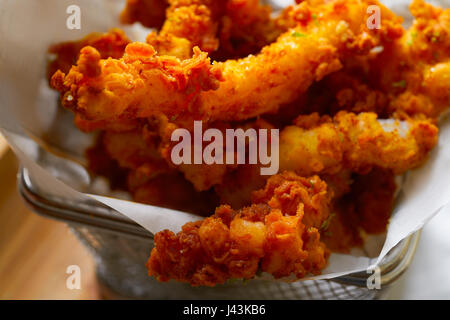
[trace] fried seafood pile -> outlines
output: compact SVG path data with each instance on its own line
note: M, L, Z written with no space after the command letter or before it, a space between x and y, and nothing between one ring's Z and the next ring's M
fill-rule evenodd
M450 10L432 6L421 0L413 0L409 7L416 20L407 31L401 26L402 19L375 0L304 0L276 14L256 0L128 0L121 16L122 23L138 23L154 29L148 35L145 43L133 42L118 28L103 34L92 34L79 41L53 45L49 51L56 57L48 66L50 86L61 93L61 104L75 113L75 125L84 132L98 132L97 144L86 152L92 171L109 178L113 187L129 190L135 201L192 212L204 216L204 220L186 224L178 234L165 230L155 234L155 245L147 265L149 274L164 282L173 279L195 285L215 286L233 278L251 279L260 272L266 272L277 278L318 274L326 267L330 252L345 252L363 244L366 235L385 232L394 203L395 177L421 165L438 142L437 118L450 106ZM279 141L268 140L269 145L279 143L279 175L261 176L261 164L175 164L170 155L176 145L171 138L176 129L194 130L194 121L201 121L204 129L213 128L223 133L230 129L279 129ZM381 19L375 29L370 27L368 9L373 4L380 10Z

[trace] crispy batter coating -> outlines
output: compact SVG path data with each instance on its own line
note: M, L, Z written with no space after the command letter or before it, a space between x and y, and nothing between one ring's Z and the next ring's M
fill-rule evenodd
M315 226L328 218L328 205L331 198L326 189L326 185L317 177L301 178L291 173L284 173L270 178L267 187L259 192L254 205L235 211L228 206L219 207L214 215L201 221L186 224L177 235L167 230L155 234L155 245L147 265L150 274L161 281L175 280L189 283L194 286L211 286L224 283L227 279L237 278L252 279L259 270L272 274L276 278L293 275L299 279L310 273L317 274L326 266L329 252L321 241L319 231Z
M448 76L450 69L450 9L442 9L426 3L422 0L413 0L409 8L416 18L411 28L399 39L384 47L382 52L369 65L368 76L371 80L371 85L390 95L391 99L389 106L389 113L395 113L397 117L419 116L437 117L450 106L450 81Z
M279 166L280 172L285 170L294 171L303 176L317 174L337 176L341 171L366 173L374 167L379 167L392 170L397 174L401 174L422 164L427 158L428 154L438 142L438 130L433 121L425 119L413 119L402 121L377 119L376 113L365 113L357 114L341 111L334 117L320 116L316 113L305 116L300 116L294 121L294 125L288 126L281 130L279 144ZM203 165L183 165L178 167L199 191L206 190L216 185L216 190L223 194L222 199L234 207L248 201L248 192L253 185L240 180L252 176L255 185L263 184L264 178L258 176L259 166L248 167L233 172L236 166L201 164ZM239 195L234 196L233 191L236 187L243 192ZM167 160L170 161L170 148L166 152ZM240 183L247 187L240 187Z
M153 32L147 37L146 42L154 47L159 54L176 56L181 59L187 59L191 57L192 49L198 47L205 52L211 52L217 50L219 43L216 36L219 25L218 20L223 13L225 4L223 1L211 0L168 0L169 4L166 13L167 17L159 33Z
M205 216L211 213L219 204L218 196L213 191L205 192L197 192L192 184L188 181L162 158L158 150L158 143L159 137L145 128L141 130L116 133L111 131L103 132L98 138L95 146L87 150L87 155L89 163L89 169L94 173L108 178L112 189L120 189L129 191L134 201L157 206L190 212Z
M240 166L235 170L229 170L224 176L221 182L213 187L215 191L219 196L221 204L226 204L230 206L234 209L239 209L245 206L251 205L251 196L254 191L263 188L266 182L269 177L260 175L260 165L253 165L245 164Z
M272 13L271 7L265 5L261 5L259 0L228 0L225 9L225 14L222 16L218 34L219 44L218 50L211 54L215 59L221 61L246 57L250 54L256 54L260 52L262 48L276 40L279 35L288 30L277 23L277 19L273 19L271 15Z
M399 174L422 164L430 150L436 145L438 137L438 129L432 122L425 120L396 121L392 120L378 120L375 113L363 113L356 115L352 113L340 112L332 119L327 116L320 117L317 113L306 116L300 116L295 122L296 126L288 126L280 134L280 169L285 170L291 170L303 175L310 175L316 173L335 173L345 169L361 172L367 171L374 166L390 169Z
M383 118L393 117L401 119L406 119L410 117L423 117L436 118L450 106L450 85L448 76L450 69L450 22L450 9L444 10L425 3L421 0L413 0L410 7L411 11L416 18L410 29L405 32L401 27L397 30L393 25L390 31L390 41L385 41L382 46L377 47L368 54L360 55L349 54L342 60L343 68L339 71L331 74L322 81L312 87L303 100L295 102L305 108L304 113L319 112L323 114L334 114L341 110L345 110L353 112L374 112ZM284 20L292 19L292 14Z
M147 26L162 27L160 32L153 32L148 35L146 42L154 46L159 54L175 56L181 59L190 58L193 46L199 46L202 51L210 52L218 60L223 60L242 57L259 52L262 48L275 40L283 30L271 16L271 7L260 5L259 0L173 0L169 1L153 0L129 0L122 16L123 22L130 23L138 21ZM163 25L158 17L164 17L164 12L160 13L162 7L167 7L167 16ZM151 16L156 15L156 20Z
M194 164L193 153L191 155L191 164L181 164L176 166L195 187L199 191L207 190L219 184L223 183L224 179L231 180L232 176L227 177L227 173L233 170L237 169L238 165L234 164L227 164L224 158L222 164L211 163L213 164L208 164L204 162L201 164ZM250 128L257 130L262 129L270 129L274 128L271 124L261 119L234 124L223 122L211 124L211 128L220 130L223 136L226 137L226 130L231 128L235 130L238 129L246 130ZM169 163L175 166L172 161L171 155L172 149L177 143L171 141L167 137L171 135L172 131L179 127L173 123L160 120L160 130L165 138L161 146L161 153L164 159ZM192 136L192 122L188 125L183 127L191 131ZM222 154L225 155L227 151L226 141L224 143L224 149ZM203 141L203 148L207 147L210 142ZM249 170L256 172L257 168L253 168ZM259 186L261 187L264 184L265 178ZM194 150L193 141L190 147ZM237 152L236 144L233 152ZM268 144L270 144L270 135L268 138ZM236 175L246 174L242 172ZM228 186L232 187L232 181ZM204 130L208 129L205 125ZM222 190L225 192L226 187ZM226 204L232 204L228 202Z
M361 175L356 178L351 191L346 200L352 203L358 216L358 225L366 232L370 234L377 234L385 232L394 206L394 197L396 189L395 176L391 170L376 169L365 175Z
M77 66L72 68L67 77L60 70L54 75L51 82L52 87L63 93L62 98L63 105L74 110L83 118L90 121L121 121L125 114L125 120L148 117L157 113L161 113L174 116L191 107L195 103L200 91L213 90L218 88L221 77L221 69L211 64L205 53L195 50L193 58L184 61L168 56L156 56L156 52L150 45L142 43L132 43L126 47L124 57L120 59L111 59L102 60L97 50L92 47L84 47L81 51ZM143 101L150 101L157 106L156 111L152 109L145 109L140 107Z
M156 56L153 47L135 43L128 46L124 58L103 60L98 59L93 49L84 48L77 65L66 75L60 72L56 73L52 80L53 87L62 93L63 104L89 120L115 120L125 114L130 118L142 118L162 113L170 116L188 111L196 117L206 120L244 120L268 112L274 112L283 104L293 101L315 81L321 79L326 75L342 67L339 59L353 50L365 51L379 44L384 35L382 31L373 32L367 29L365 15L367 1L359 0L345 1L337 0L321 7L317 26L311 15L299 22L297 27L285 33L274 43L264 48L260 54L237 60L231 60L208 67L209 59L197 50L193 59L182 61L164 56ZM101 72L91 74L82 72L88 65ZM303 5L303 11L310 14L313 9ZM175 80L177 76L185 83L194 85L181 85ZM194 64L201 71L194 73L192 69ZM198 74L202 75L201 80L193 79ZM162 82L161 74L168 75ZM222 79L217 75L222 70ZM383 21L390 22L387 16ZM219 85L219 78L224 80ZM170 62L171 68L166 67Z
M162 171L164 173L169 171L169 168L167 164L162 158L158 151L158 137L154 135L145 135L140 131L137 130L133 131L116 133L109 131L104 133L102 137L105 149L112 159L116 159L121 167L135 170L145 165L148 171L151 168L155 169L148 172L149 175L155 175Z
M54 56L47 68L47 76L49 80L58 70L64 73L69 72L72 66L77 62L81 49L86 46L90 46L98 50L102 59L113 58L121 58L125 50L125 48L131 41L122 30L115 28L106 33L93 33L78 41L60 43L50 46L48 53Z
M120 18L121 22L125 24L131 24L135 22L140 22L144 26L150 28L161 28L166 18L166 10L169 5L167 0L127 0L126 6L122 12Z
M156 176L152 170L148 170L144 165L138 169L129 172L127 189L131 194L134 201L141 203L188 212L194 213L201 216L208 216L219 204L218 197L213 191L201 192L197 192L189 181L183 178L183 175L177 172L158 173Z
M320 230L323 240L332 252L348 253L352 248L362 246L364 241L365 234L379 234L385 232L394 207L395 193L397 187L395 181L395 176L392 171L378 168L374 168L371 172L367 174L354 176L354 182L351 186L351 191L344 196L336 200L333 206L333 214L330 215L329 223L324 224Z

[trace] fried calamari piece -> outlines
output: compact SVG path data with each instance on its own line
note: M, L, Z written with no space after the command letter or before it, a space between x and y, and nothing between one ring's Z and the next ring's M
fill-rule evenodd
M307 228L312 227L319 228L324 220L328 218L328 213L330 201L333 196L328 188L326 183L317 176L306 178L300 177L292 172L286 171L280 174L276 175L269 178L264 188L254 192L252 195L252 203L258 204L261 203L267 203L272 209L278 209L285 214L293 216L297 214L300 205L304 214L302 221Z
M438 8L426 3L422 0L415 0L410 4L410 9L415 18L413 25L401 38L383 47L383 51L369 64L368 76L371 86L378 89L391 96L391 101L389 105L389 114L394 113L397 117L404 118L418 116L437 117L450 106L450 81L448 75L450 71L450 9Z
M354 182L351 186L351 191L343 197L337 200L333 207L333 213L329 222L320 229L323 240L331 251L336 252L348 253L352 248L362 246L364 242L363 240L366 234L380 234L386 231L394 207L395 193L397 186L395 180L395 176L392 171L378 168L375 168L367 174L354 176Z
M305 92L312 83L341 68L340 58L351 52L364 52L379 44L384 37L383 28L373 31L367 29L365 14L368 3L364 0L355 0L347 1L337 0L318 8L302 7L305 12L320 11L317 26L312 16L299 22L297 27L280 36L276 42L264 48L260 54L237 60L229 60L209 67L206 55L197 51L192 59L181 61L163 56L157 57L152 47L134 43L126 47L127 54L120 60L114 59L102 60L90 49L85 48L79 60L79 65L73 67L67 76L60 72L54 75L52 85L62 94L63 104L89 120L115 120L122 115L133 119L162 113L170 116L189 111L195 118L212 121L244 120L269 112L274 112L283 104L292 102ZM390 15L396 21L396 17L388 13L382 23L388 24ZM219 84L219 70L223 70L223 81ZM89 66L94 72L82 72ZM162 80L162 74L167 76Z
M174 56L180 59L187 59L191 57L193 48L198 47L205 52L212 52L218 49L219 43L216 35L217 35L219 24L219 19L224 13L226 1L210 0L168 0L169 5L166 12L166 18L160 32L152 32L147 37L146 42L154 47L159 55L169 55Z
M197 192L191 183L184 178L183 175L175 171L164 173L154 174L153 170L147 170L147 166L141 166L139 169L131 171L128 176L128 190L131 194L134 201L141 203L178 210L185 212L190 212L202 216L207 216L219 205L218 197L213 191L201 192Z
M218 34L219 42L219 49L211 56L220 61L224 61L228 59L234 59L246 57L250 54L258 54L263 47L275 41L280 34L288 30L277 24L277 19L271 18L272 11L271 6L261 5L259 0L228 0L225 10L225 14L221 18Z
M134 201L142 203L194 213L200 215L206 215L212 212L219 204L217 195L213 192L197 192L192 184L173 168L169 166L159 153L159 137L145 128L144 129L118 133L106 131L101 134L95 147L88 150L89 167L94 173L107 177L111 183L111 187L124 189L130 192Z
M169 55L184 59L191 57L193 46L199 46L202 51L213 53L214 59L223 60L247 56L248 54L257 53L266 45L272 42L279 36L283 29L276 25L275 20L271 18L271 7L260 5L259 0L172 0L167 3L167 17L160 32L151 32L148 36L146 42L152 45L160 55ZM155 6L155 1L135 1L131 7ZM151 23L144 12L141 19L135 15L131 22L138 21L147 26Z
M66 75L60 71L56 72L51 81L51 86L62 93L62 105L75 111L78 115L94 124L104 125L104 121L118 121L130 119L143 118L160 113L171 115L176 115L195 104L200 91L213 90L218 88L221 77L221 72L219 68L211 64L206 54L195 49L193 58L184 61L168 56L157 56L152 46L142 43L132 43L126 47L124 56L120 59L101 59L99 52L92 47L84 47L81 51L77 66L72 67L71 71ZM154 109L140 108L143 101L150 101L158 107ZM99 129L103 128L93 126L89 129Z
M426 160L428 154L436 145L438 137L438 130L433 121L425 119L412 119L404 121L389 119L378 119L376 113L362 113L358 115L342 111L332 118L328 116L320 116L316 113L309 115L300 116L294 121L294 125L288 126L281 130L279 142L279 171L293 171L303 176L319 174L329 178L332 186L336 185L337 194L345 193L348 180L345 176L345 172L349 173L353 172L366 173L376 166L393 170L397 175L419 166ZM253 186L245 181L246 177L258 185L265 179L258 174L260 165L236 170L236 166L200 164L196 165L184 164L178 167L199 191L207 190L214 185L221 194L223 202L238 208L247 201L249 192ZM343 181L333 184L332 179L342 173ZM164 152L166 160L170 162L170 146ZM264 121L260 120L256 123L250 122L255 127L263 125ZM243 192L239 195L234 195L235 188Z
M236 169L241 165L237 165L237 159L234 159L232 164L227 162L226 157L228 152L233 152L236 157L243 154L238 149L239 139L236 137L233 151L230 147L226 140L226 131L230 129L238 131L240 129L245 132L250 129L256 132L261 129L272 130L273 126L260 118L254 121L249 121L242 123L212 123L211 126L214 130L220 130L224 138L223 143L222 159L221 163L210 163L194 164L194 159L192 158L191 164L182 163L176 167L185 175L186 179L192 182L197 190L202 191L207 190L215 186L224 182L224 178L228 180L228 187L232 187L233 183L229 180L234 178L230 177L226 177L227 173ZM171 152L175 143L173 141L172 144L167 145L162 148L164 157L168 163L172 163ZM256 174L260 170L260 166L258 165L251 168L249 174ZM203 150L207 149L210 142L203 141ZM249 138L244 138L245 149L249 146ZM245 169L237 174L238 176L245 175ZM267 142L270 146L270 134L268 134ZM248 152L244 151L246 159L249 159ZM250 185L247 181L248 185L247 192L250 191ZM259 187L264 186L264 179ZM258 179L255 175L255 185ZM194 145L192 144L191 150L194 150ZM233 204L230 202L224 202L227 204Z
M262 175L260 171L261 166L257 165L241 165L235 170L230 170L224 177L223 181L219 184L214 186L214 190L220 198L220 203L229 205L234 209L239 209L245 206L251 205L252 201L252 194L259 189L263 188L270 176ZM350 192L352 183L353 183L352 172L348 170L343 170L335 174L321 174L320 177L328 186L328 190L333 193L334 199L338 199L349 192Z
M413 59L430 62L441 62L450 58L450 8L440 8L427 3L423 0L413 0L410 5L410 10L415 19L414 23L408 33L404 38L405 44L409 46L411 51L410 53Z
M260 165L255 165L245 164L240 166L235 170L229 170L224 176L221 182L214 187L215 192L219 195L221 204L226 204L230 206L234 209L239 209L251 205L251 196L253 192L262 188L263 188L269 176L264 176L260 174Z
M342 111L333 118L326 116L320 117L317 113L306 116L301 116L293 122L297 125L285 127L280 134L280 169L294 171L302 175L308 175L320 173L336 173L344 169L359 172L366 172L375 166L392 170L398 174L421 165L438 141L438 129L431 121L422 120L397 121L390 119L380 121L375 113L362 113L358 115Z
M235 211L228 206L222 206L217 209L214 215L202 221L187 223L177 235L167 229L155 234L155 246L147 263L149 274L161 281L175 280L189 283L195 286L212 286L223 283L228 279L237 278L252 279L259 270L270 273L276 278L280 278L292 275L300 279L310 273L317 274L326 266L329 252L320 239L319 231L314 225L319 224L329 216L328 206L331 197L326 190L326 185L317 176L307 179L299 177L291 173L284 173L270 178L268 187L260 192L257 202L267 202L257 204ZM277 208L271 207L272 203Z
M94 145L87 149L85 153L87 161L87 167L91 173L96 175L105 177L108 180L111 190L125 190L127 187L127 183L128 169L121 167L117 161L111 158L111 157L105 149L103 142L103 134L101 133L97 137Z
M112 159L113 159L123 168L133 170L130 172L143 176L147 180L154 178L162 174L173 173L175 170L169 166L159 153L159 137L153 134L150 134L144 129L125 132L118 133L107 131L102 134L102 142L105 150Z
M348 196L347 201L352 202L358 217L358 224L367 234L377 234L385 232L394 207L395 193L397 186L395 180L395 176L393 172L389 170L385 170L377 168L366 175L361 175L356 178L351 192Z
M102 59L113 58L118 59L122 57L126 47L131 41L122 30L115 28L106 33L93 33L78 41L60 43L50 46L48 53L55 56L48 65L47 68L47 78L49 79L59 70L64 73L69 72L72 66L77 62L81 49L86 46L90 46L98 50Z
M364 75L360 75L357 71L352 70L352 66L345 65L343 70L330 74L308 92L308 99L306 103L309 104L310 112L318 112L322 114L326 114L333 115L340 111L347 111L356 113L367 112L375 112L381 119L389 116L388 108L391 100L388 95L382 91L370 86Z
M322 240L331 252L348 254L354 248L362 247L364 243L358 224L359 220L354 208L349 201L338 200L333 206L333 211L328 222L325 223L321 229Z
M126 6L122 12L120 18L121 22L125 24L131 24L136 22L140 22L144 26L150 28L155 28L160 29L162 26L166 18L166 10L168 6L168 0L127 0Z
M342 60L343 68L339 71L331 74L318 83L312 86L303 100L294 102L302 105L303 114L314 112L318 112L322 114L334 114L341 110L356 112L376 112L381 118L394 117L400 119L406 119L410 117L423 117L436 118L450 106L450 85L448 75L450 71L450 9L445 10L428 4L421 0L414 0L410 7L411 11L416 18L411 28L407 30L391 28L394 36L368 54L362 55L348 55ZM291 11L291 17L285 18L286 22L293 19Z

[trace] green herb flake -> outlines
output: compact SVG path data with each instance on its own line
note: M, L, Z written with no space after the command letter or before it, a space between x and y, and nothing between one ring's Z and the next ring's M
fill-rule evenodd
M331 221L336 214L335 213L331 213L328 218L324 221L323 222L320 228L320 231L325 231L329 228L330 224Z
M434 51L433 54L433 56L434 60L438 60L439 56L438 57L438 52Z
M312 14L312 18L314 21L316 26L319 26L319 22L317 20L317 15L316 14Z
M440 33L439 32L435 32L434 31L433 36L431 40L433 43L437 42L440 36Z
M436 43L438 40L440 36L441 35L437 32L435 32L432 37L431 40L432 43Z
M410 47L413 44L418 35L419 34L415 31L416 32L412 32L410 36L410 38L407 43Z
M302 33L297 32L293 32L292 35L294 37L307 37L307 35Z
M395 82L391 85L395 88L405 88L407 84L405 80L401 80L396 82Z

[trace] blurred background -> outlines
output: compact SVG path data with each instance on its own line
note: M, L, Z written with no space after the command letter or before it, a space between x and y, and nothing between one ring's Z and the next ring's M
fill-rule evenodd
M95 267L93 259L65 224L41 217L29 211L22 200L17 190L16 177L19 164L14 154L8 147L4 139L0 135L0 299L96 299L100 297L95 277ZM70 276L66 272L68 265L79 265L81 270L81 290L69 290L66 286L66 279Z

